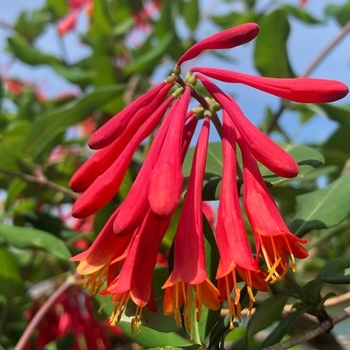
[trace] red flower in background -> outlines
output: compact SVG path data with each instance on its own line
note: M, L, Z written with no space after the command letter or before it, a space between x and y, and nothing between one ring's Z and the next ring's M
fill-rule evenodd
M277 175L289 178L295 177L299 170L295 160L251 123L245 116L235 101L205 76L232 83L242 83L280 97L299 102L322 103L340 99L348 93L347 86L337 81L304 78L282 79L257 77L235 72L199 67L192 68L184 80L180 77L182 63L195 57L205 50L226 49L247 43L258 34L259 28L252 22L224 31L198 42L179 59L172 75L121 111L91 136L88 146L99 151L76 172L71 181L72 190L83 193L73 206L73 215L80 218L94 214L116 195L137 147L152 134L154 139L141 169L126 198L111 217L91 248L72 259L80 262L78 272L87 276L87 283L96 294L105 281L107 285L102 294L111 294L116 307L111 317L111 324L117 324L130 299L137 306L133 323L139 331L143 306L154 308L152 277L160 245L170 219L181 201L184 182L182 165L199 119L204 119L198 141L174 242L174 265L165 284L164 314L174 314L177 322L181 323L181 306L184 305L183 315L186 327L191 331L193 311L199 321L202 304L212 309L218 308L220 300L228 300L232 327L236 315L240 319L240 290L237 285L239 278L246 282L250 302L248 308L252 308L254 297L252 289L267 291L266 281L274 282L283 276L291 259L294 270L294 258L305 258L307 254L301 245L306 242L297 238L287 229L257 167L258 161ZM216 232L216 240L220 255L220 262L217 270L218 288L207 277L203 238L202 195L210 120L222 131L223 147L223 171ZM243 159L244 204L255 238L255 258L247 239L237 187L236 144L241 148ZM195 87L198 78L211 96L205 98ZM191 96L199 102L199 107L188 111ZM266 275L258 265L259 255L266 261ZM219 109L223 110L222 124L216 114Z
M103 350L111 348L110 334L108 334L108 328L102 323L98 321L94 315L92 299L82 291L80 287L72 286L63 294L47 312L45 318L42 319L38 326L35 337L35 349L41 349L53 341L60 339L69 334L73 334L73 343L70 350L85 350L90 349ZM32 319L41 306L42 302L36 301L30 311L27 313L28 321Z
M75 29L79 13L82 9L85 9L86 13L91 17L93 10L93 1L91 0L68 0L68 5L69 11L68 15L67 15L59 21L57 29L60 36L63 36L74 29Z

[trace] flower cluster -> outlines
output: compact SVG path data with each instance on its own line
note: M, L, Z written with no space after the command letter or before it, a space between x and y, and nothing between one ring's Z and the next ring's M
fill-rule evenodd
M35 349L42 349L48 344L57 339L61 339L69 334L73 334L72 341L72 345L70 349L75 350L94 349L103 350L111 348L110 335L108 331L108 326L98 321L94 315L93 308L93 303L87 294L82 291L80 287L72 286L63 294L60 297L48 311L44 319L39 323L36 334L35 345ZM30 322L42 306L42 301L38 299L34 301L32 308L25 314ZM122 336L121 330L116 329L115 335ZM25 349L31 349L29 345Z
M197 124L201 125L190 174L174 241L174 264L164 287L165 291L163 312L167 315L174 315L178 325L183 321L190 331L194 320L200 318L202 304L211 309L219 309L221 301L228 300L232 327L236 317L240 319L241 308L238 281L245 280L250 301L248 308L251 310L254 300L253 290L268 291L267 282L273 283L283 277L291 260L291 269L295 270L294 258L305 258L307 253L302 246L305 242L292 234L284 222L258 168L257 161L279 176L293 179L298 173L298 166L295 160L251 123L244 115L234 99L219 88L210 78L232 83L242 83L276 96L298 102L321 103L340 99L348 93L347 87L338 81L304 78L282 79L258 77L215 68L193 67L185 78L181 78L181 65L206 50L227 49L249 42L258 34L259 28L256 23L248 23L221 32L198 42L178 60L172 75L133 102L106 123L91 136L88 146L98 150L72 177L70 185L73 190L82 193L73 208L73 217L84 218L95 213L105 205L117 194L134 154L140 143L154 133L154 139L138 175L124 201L119 205L89 249L72 259L79 262L77 270L80 275L88 275L86 284L92 294L98 293L103 285L108 286L100 293L111 296L116 305L110 320L113 325L118 323L130 299L137 305L133 323L139 330L143 307L155 308L151 280L161 242L167 230L171 217L180 204L184 183L182 165ZM202 205L202 189L205 171L209 134L211 122L216 126L222 139L223 168L215 237L220 256L215 283L207 277L204 247ZM236 181L241 172L244 185L243 202L254 237L256 249L252 252L244 224ZM205 98L195 87L198 79L208 92L209 98ZM242 154L242 172L237 169L237 146ZM199 107L188 110L191 97L198 101ZM265 262L262 268L258 265L260 258ZM222 114L222 122L217 116L220 109Z

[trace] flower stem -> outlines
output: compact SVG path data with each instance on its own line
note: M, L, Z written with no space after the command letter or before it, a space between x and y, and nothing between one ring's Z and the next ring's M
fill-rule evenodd
M65 281L62 284L44 303L42 306L34 316L25 330L15 347L14 350L23 350L25 347L34 331L45 316L47 312L48 312L59 297L68 290L68 288L76 283L76 276L69 274Z

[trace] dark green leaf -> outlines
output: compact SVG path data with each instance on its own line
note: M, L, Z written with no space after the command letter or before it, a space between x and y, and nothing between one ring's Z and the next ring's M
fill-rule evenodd
M350 16L350 2L348 1L343 4L339 5L334 4L330 4L327 6L325 11L326 15L333 17L337 20L340 26L342 26L346 25L349 20Z
M299 308L295 311L292 313L287 315L284 319L279 322L277 326L276 326L262 343L259 348L259 349L263 349L267 347L277 343L281 341L282 339L287 333L291 328L298 318L307 311L310 307L306 306L302 308Z
M289 297L288 295L282 295L274 296L265 300L262 304L258 306L256 310L248 322L246 336L248 345L250 341L258 332L265 329L271 325L280 318L283 309Z
M1 263L0 276L0 295L6 296L7 301L15 297L24 293L24 287L21 275L20 274L20 269L16 258L13 253L10 252L6 246L0 244L0 259Z
M22 249L32 249L41 250L51 254L58 258L63 259L69 259L71 255L64 243L59 239L51 234L40 230L27 227L11 226L0 224L0 236L9 244L17 248Z
M22 37L18 36L8 37L8 42L10 50L12 51L16 58L21 60L21 61L30 65L38 65L45 64L49 65L58 64L61 62L55 56L43 53L37 50Z
M297 211L294 218L289 227L297 236L301 237L311 230L329 228L338 225L346 218L350 211L350 172L349 172L326 187L313 192L301 195L297 197Z
M62 65L59 65L55 64L57 65L52 65L52 67L55 71L58 74L69 81L74 84L76 84L83 88L84 88L90 84L95 77L96 76L96 72L89 70L84 70L79 68L73 67L75 68L68 68Z
M186 1L183 10L183 15L186 23L189 28L193 31L197 28L199 20L199 9L198 0L188 0L190 1Z
M286 13L283 9L277 9L264 17L260 23L260 32L255 41L254 59L256 67L263 76L272 77L282 77L286 78L295 76L290 65L287 52L287 43L290 31L290 27Z
M298 146L284 145L283 148L299 163L299 173L297 177L290 179L280 177L270 172L267 168L260 166L260 169L265 181L269 187L277 186L295 180L303 180L306 174L323 165L324 159L320 153L310 147L304 146ZM219 197L221 183L222 163L221 142L209 143L204 185L203 188L203 200L217 200ZM183 167L184 176L189 176L193 156L194 148L190 148L186 156ZM240 158L238 161L242 169L242 167Z
M322 21L314 17L303 8L299 6L294 6L286 4L283 5L284 9L286 9L287 13L292 15L292 16L305 23L310 24L318 24L322 23Z
M149 48L148 53L140 56L132 63L126 66L124 70L124 74L141 73L151 73L156 66L158 65L161 58L166 52L173 39L173 33L169 32L155 45L153 47Z
M101 108L107 102L111 100L117 95L121 93L125 87L124 85L114 85L95 89L93 92L87 94L80 98L68 103L64 106L52 109L38 117L38 119L34 122L25 139L22 148L34 157L38 156L43 152L47 152L48 151L47 147L56 136L64 132L66 127L77 123L81 121L94 111L94 109Z
M341 257L332 259L327 261L326 265L322 269L317 276L317 278L325 282L335 284L350 284L350 256L343 256Z

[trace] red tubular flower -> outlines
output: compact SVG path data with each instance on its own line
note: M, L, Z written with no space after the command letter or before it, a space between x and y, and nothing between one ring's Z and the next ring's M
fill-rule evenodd
M185 324L191 332L192 314L193 307L195 309L196 317L198 322L200 316L202 303L211 309L217 309L219 305L218 297L219 293L215 286L211 283L206 274L204 249L203 234L202 201L202 187L204 175L206 159L210 120L207 116L204 122L196 148L188 186L175 238L174 257L174 268L163 287L166 291L164 299L164 314L169 315L175 314L176 322L181 325L180 309L183 303L185 303Z
M102 323L98 321L94 315L93 306L93 302L79 286L71 286L65 293L61 295L51 308L47 312L45 316L38 325L36 334L34 349L44 349L47 344L60 339L68 335L72 336L72 343L69 349L74 350L82 350L89 349L104 350L109 349L112 345L107 332L108 328ZM31 321L42 305L41 301L35 300L32 308L27 313L29 321ZM28 345L25 349L29 349L34 348Z
M62 18L58 24L58 25L57 29L60 36L63 36L75 28L75 27L79 13L79 11L77 10L75 10L73 11L63 18Z
M242 153L243 163L243 172L244 190L243 199L248 218L255 236L257 251L265 260L269 273L266 279L272 283L282 278L287 271L288 263L288 257L290 257L292 262L292 270L295 271L295 265L294 258L306 258L308 254L301 245L306 243L307 241L294 236L289 230L283 220L276 205L265 184L256 162L247 145L243 137L239 137L238 142Z
M174 98L173 94L165 101L162 107L159 106L166 96L170 88L167 86L162 89L151 103L137 112L126 126L123 133L113 142L104 148L98 151L78 169L71 179L70 186L74 192L82 192L87 190L89 186L112 165L115 161L122 153L136 135L134 134L140 129L140 125L144 124L153 112L156 111L154 117L156 122L159 117L158 113L165 112L167 105L171 103Z
M239 201L239 195L236 182L236 140L234 124L224 109L223 114L223 137L222 141L223 157L223 164L222 179L219 202L218 215L218 219L215 236L220 255L220 260L217 272L218 285L221 300L227 300L229 306L230 318L230 327L233 328L233 323L236 316L241 320L240 294L240 290L237 286L237 272L246 283L250 301L248 309L251 310L255 299L251 288L266 291L269 289L264 281L264 274L259 268L253 257L249 244L241 212ZM231 294L232 290L234 294L233 300L231 300Z
M157 96L164 87L168 92L172 86L172 84L168 84L164 81L155 87L150 90L138 98L125 108L109 120L102 126L98 130L93 133L89 140L88 145L93 149L98 149L103 148L107 146L117 139L124 131L126 127L130 121L139 110L147 106L156 99L159 102L158 107L165 95Z
M222 31L204 39L198 42L185 52L177 62L176 66L180 67L183 62L190 60L196 57L200 54L205 50L228 49L247 43L256 37L259 31L259 26L255 23L246 23L241 25Z
M149 210L145 217L142 226L134 233L131 245L120 273L108 286L105 290L100 293L103 295L112 294L112 299L115 303L114 311L110 319L111 325L116 325L120 320L130 298L137 306L134 319L132 323L140 332L140 324L142 313L142 308L148 305L152 311L156 311L155 301L154 303L151 281L158 254L159 247L165 233L169 224L169 220L158 220L150 210Z
M113 229L113 223L117 214L117 210L109 219L91 246L85 251L71 258L72 261L79 261L79 265L77 267L77 272L83 276L89 275L89 277L85 283L85 287L90 288L90 295L96 295L105 282L109 283L115 277L114 274L118 266L118 262L124 260L131 240L131 235L126 237L119 237L114 234Z
M196 75L200 80L204 86L218 103L225 109L230 116L239 131L244 137L255 158L259 161L274 173L287 178L295 177L298 173L298 166L294 159L290 155L277 145L256 127L246 118L236 102L213 83L202 75Z
M169 127L166 139L161 150L156 164L150 176L148 200L152 211L159 217L167 217L173 213L178 205L181 194L183 179L181 156L182 138L191 92L191 88L187 86L182 96L179 100L178 104L174 104L170 109L168 117L172 116L172 121Z
M126 145L124 150L108 169L94 181L90 187L78 198L73 207L72 211L72 215L78 218L91 215L96 212L109 202L118 191L135 151L139 145L156 127L159 123L169 105L173 99L171 95L148 119L139 129L135 134L131 141Z
M122 235L130 233L140 225L149 207L148 198L148 193L149 175L157 160L171 120L171 115L168 115L163 122L159 129L146 158L137 177L134 182L127 196L118 209L118 214L114 221L114 232L119 235ZM189 121L184 128L182 158L183 161L188 148L196 126L198 119L194 116L189 117Z
M198 72L215 79L230 83L241 83L263 91L279 97L302 103L324 103L336 101L344 97L348 94L348 87L339 81L322 79L307 78L303 77L297 78L271 78L255 76L227 70L202 67L195 67L189 70L192 72Z

